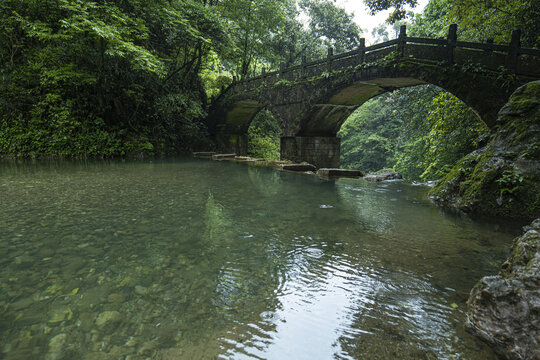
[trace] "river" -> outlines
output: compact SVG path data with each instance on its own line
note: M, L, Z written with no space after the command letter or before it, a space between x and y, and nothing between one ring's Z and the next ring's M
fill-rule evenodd
M428 200L426 187L397 183L369 183L359 179L328 180L241 164L188 159L112 162L2 162L0 171L0 358L7 359L378 359L496 359L489 348L465 331L467 292L481 276L496 273L519 229L515 225L488 221L477 221L440 210Z

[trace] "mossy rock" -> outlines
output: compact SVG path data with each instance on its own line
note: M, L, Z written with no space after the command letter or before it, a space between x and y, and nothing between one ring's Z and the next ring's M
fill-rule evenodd
M540 293L537 288L540 281L540 219L536 219L532 224L524 228L524 234L514 240L510 256L503 264L500 273L495 276L484 276L471 291L468 301L468 320L466 325L471 332L490 344L493 349L503 359L540 359L540 326L540 313L538 304L540 304Z
M432 189L430 194L437 203L468 212L494 216L532 219L540 216L540 81L535 81L518 88L512 95L506 105L500 110L497 121L498 127L487 146L466 156Z

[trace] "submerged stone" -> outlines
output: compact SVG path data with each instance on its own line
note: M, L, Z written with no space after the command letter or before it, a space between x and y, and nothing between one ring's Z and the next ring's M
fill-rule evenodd
M108 302L113 303L120 303L124 301L125 299L124 295L123 295L119 293L113 293L109 295L107 299L108 299Z
M107 332L111 332L122 319L121 314L117 311L104 311L97 316L96 322L96 326L101 330Z
M67 318L70 313L70 309L67 307L58 307L60 308L55 308L50 311L49 316L49 321L48 319L49 324L55 324L59 323L63 321Z
M64 332L55 336L50 340L49 345L49 351L46 356L45 358L48 360L52 360L61 359L63 355L62 353L65 345L66 344L67 336Z
M148 294L149 291L148 288L144 287L140 285L136 285L134 291L135 289L135 293L139 295L144 295Z
M495 276L487 276L481 279L472 290L468 302L468 328L479 337L490 344L499 355L506 359L540 359L540 219L537 219L520 238L515 239L510 256L503 264L501 272Z
M28 307L33 304L34 301L32 297L27 297L10 304L9 307L11 310L15 311L19 311L24 309Z

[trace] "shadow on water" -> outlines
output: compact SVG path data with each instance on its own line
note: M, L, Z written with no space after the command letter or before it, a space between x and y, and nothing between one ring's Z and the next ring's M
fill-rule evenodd
M373 184L351 179L332 181L237 164L182 159L178 160L123 162L54 162L27 164L0 163L0 340L4 359L39 358L49 359L72 358L192 359L295 358L385 359L395 357L406 359L493 359L489 349L464 332L465 302L469 289L480 276L495 272L508 250L514 229L445 214L428 201L425 189L404 184Z

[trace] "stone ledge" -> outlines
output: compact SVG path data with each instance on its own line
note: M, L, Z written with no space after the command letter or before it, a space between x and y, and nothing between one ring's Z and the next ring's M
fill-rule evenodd
M230 158L233 158L237 155L234 153L230 153L232 154L218 154L212 155L212 159L215 160L222 160Z

